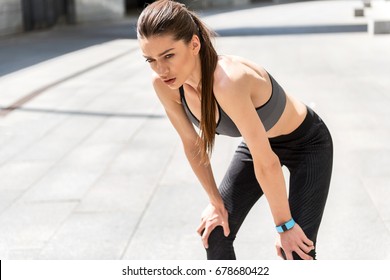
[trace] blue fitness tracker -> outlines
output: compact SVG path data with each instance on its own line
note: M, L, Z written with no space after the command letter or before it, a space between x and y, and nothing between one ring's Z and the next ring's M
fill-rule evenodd
M293 218L290 219L290 220L285 223L278 226L276 226L276 229L278 233L280 233L290 230L295 224L295 222Z

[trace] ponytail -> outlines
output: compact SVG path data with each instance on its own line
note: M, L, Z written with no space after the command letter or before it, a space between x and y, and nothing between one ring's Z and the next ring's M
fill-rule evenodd
M208 163L208 158L211 156L215 140L216 126L216 101L213 92L214 74L218 60L218 56L212 44L211 39L215 34L211 32L197 16L193 12L189 12L191 16L198 28L199 36L201 43L200 55L201 65L201 109L200 132L200 136L201 140L200 147L201 158L204 163Z

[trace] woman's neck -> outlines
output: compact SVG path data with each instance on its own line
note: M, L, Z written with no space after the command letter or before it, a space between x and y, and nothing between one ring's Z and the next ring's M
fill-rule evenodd
M185 83L193 88L194 90L199 91L201 90L201 74L202 72L201 67L201 63L200 56L198 56L196 60L194 68L192 72L188 78L187 79Z

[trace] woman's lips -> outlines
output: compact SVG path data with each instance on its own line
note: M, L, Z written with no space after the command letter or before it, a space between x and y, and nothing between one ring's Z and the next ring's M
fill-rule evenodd
M176 78L174 78L170 79L164 80L165 83L169 85L173 84L175 82Z

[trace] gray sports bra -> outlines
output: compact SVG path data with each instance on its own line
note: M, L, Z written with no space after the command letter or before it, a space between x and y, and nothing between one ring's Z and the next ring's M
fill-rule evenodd
M283 89L273 78L270 74L268 74L270 78L272 86L272 91L270 99L263 105L255 109L256 110L267 132L270 129L274 126L281 116L284 110L286 103L286 95ZM241 136L240 132L234 123L229 116L225 113L217 102L217 106L219 113L219 117L216 128L216 134L226 135L233 137L237 137ZM181 101L188 117L192 123L199 127L199 121L193 114L190 110L186 101L183 87L180 88Z

